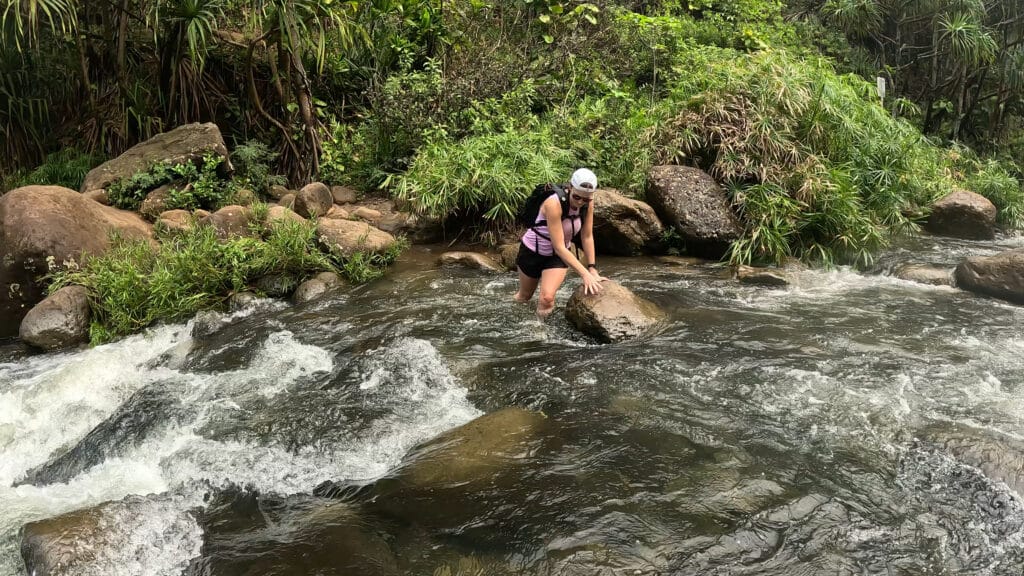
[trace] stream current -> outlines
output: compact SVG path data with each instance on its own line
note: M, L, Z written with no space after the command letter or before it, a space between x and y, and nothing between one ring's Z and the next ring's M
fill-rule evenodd
M1024 563L1024 308L956 290L898 280L888 274L902 262L930 263L951 268L964 257L1022 246L1019 237L986 243L917 238L884 254L873 271L804 271L784 290L738 284L720 267L646 258L602 259L602 272L666 310L669 320L637 342L602 345L574 331L560 313L577 279L563 285L556 314L545 325L510 299L517 278L459 269L435 269L436 250L416 246L383 279L298 307L267 301L245 311L160 327L109 345L66 353L28 356L15 345L0 347L0 576L25 575L18 532L25 523L127 497L131 505L114 508L79 572L83 576L241 574L637 575L642 574L936 574L1021 575ZM376 481L394 471L413 447L479 416L512 406L543 412L551 423L518 482L413 509L401 521L364 511ZM334 502L343 502L390 561L362 567L340 558L309 525Z

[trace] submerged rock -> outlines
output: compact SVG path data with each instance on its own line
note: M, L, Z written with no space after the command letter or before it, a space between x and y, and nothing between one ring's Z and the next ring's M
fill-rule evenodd
M741 283L746 284L774 287L784 287L789 286L792 282L790 276L783 270L775 268L766 268L746 266L737 266L735 270L736 279Z
M438 259L439 266L451 266L455 265L470 268L492 272L500 272L501 268L494 260L483 254L472 252L467 252L456 251L443 253Z
M89 340L90 308L87 289L83 286L71 285L58 290L33 307L21 322L19 336L24 342L44 350L55 350L84 343Z
M46 463L31 470L17 484L47 485L65 483L107 460L127 453L130 449L138 446L155 432L184 418L186 411L180 400L166 388L158 384L152 384L137 391L112 414L94 428L74 446Z
M200 554L201 534L198 526L187 509L189 505L173 496L131 496L119 501L106 503L26 524L21 531L21 553L28 574L35 576L78 576L86 574L118 574L128 570L140 574L181 574L188 564L188 559Z
M602 283L603 290L597 295L584 295L584 286L580 285L574 292L566 307L566 318L579 330L605 342L615 342L639 336L664 318L664 312L652 303L637 296L628 289L613 281L608 280Z
M956 267L955 276L957 286L966 290L991 296L1024 305L1024 248L1006 251L992 256L969 257Z
M305 576L309 575L330 576L397 576L401 573L390 547L360 510L350 503L298 495L286 498L231 490L216 496L202 516L205 542L200 557L193 559L185 574L192 576Z
M311 279L303 282L298 286L292 296L292 301L296 304L302 304L317 299L323 295L328 291L328 286L323 282L317 279Z
M945 268L920 264L907 264L897 269L893 275L897 278L904 280L925 284L943 286L952 286L954 282L953 277L952 270Z
M294 292L299 283L298 279L293 275L285 273L272 273L256 280L253 286L266 295L270 297L279 298L288 296Z

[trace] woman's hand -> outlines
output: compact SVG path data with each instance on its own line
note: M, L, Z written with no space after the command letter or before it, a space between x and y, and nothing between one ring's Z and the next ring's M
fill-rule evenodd
M596 272L588 272L583 278L585 294L590 295L599 293L602 289L601 282L606 280L598 274Z

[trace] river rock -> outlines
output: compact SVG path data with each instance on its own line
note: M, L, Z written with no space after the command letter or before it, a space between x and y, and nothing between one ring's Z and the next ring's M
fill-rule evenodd
M934 285L952 286L954 284L952 270L945 268L934 266L918 264L908 264L902 266L896 270L893 275L897 278L904 280L925 284Z
M247 308L259 299L258 295L250 291L244 291L233 294L228 301L229 310L233 312Z
M24 342L44 350L54 350L77 345L89 341L90 309L87 289L82 286L72 285L61 288L33 307L21 322L19 336Z
M329 288L341 286L345 283L344 279L337 273L329 271L319 273L315 277L315 279L325 284Z
M446 506L443 494L451 492L462 495L514 481L514 475L507 475L510 469L522 467L529 462L530 447L547 428L548 420L544 414L515 407L510 407L480 417L445 433L415 448L404 459L405 463L391 476L378 483L376 490L380 495L377 503L393 514L400 516L412 516L409 520L422 520L415 517L417 509L408 507L411 503L424 508ZM444 510L434 510L436 514Z
M965 290L987 295L1024 305L1024 247L999 253L995 255L970 257L957 266L954 273L957 286Z
M324 218L335 219L349 219L349 213L344 209L339 206L335 205L330 208L330 210L324 216Z
M278 205L268 207L265 221L266 225L271 226L283 222L306 222L307 220L292 210L286 207Z
M82 253L101 254L110 247L109 233L117 231L122 237L153 239L153 227L136 214L101 205L72 190L54 186L30 186L13 190L0 197L0 338L17 335L21 321L30 308L45 297L45 285L37 279L48 272L47 258L51 256L57 265L73 260L81 262Z
M382 215L380 211L364 206L359 206L351 212L351 216L372 223L374 223L381 219Z
M294 210L296 202L296 194L288 193L290 194L286 194L279 199L278 205L289 209Z
M298 495L285 498L259 494L236 496L234 501L227 501L229 496L216 496L202 520L206 540L199 558L193 560L186 574L217 576L397 576L402 574L388 542L378 534L382 531L351 503Z
M240 188L233 193L231 198L234 204L244 206L251 206L260 200L254 191L244 188Z
M334 203L337 204L346 204L355 203L357 200L359 195L358 191L353 188L346 186L332 186L331 191Z
M440 219L398 211L384 214L375 224L377 228L393 235L401 235L406 237L412 242L418 244L427 244L441 241L444 237L443 221Z
M187 124L156 136L131 148L119 156L96 167L87 174L80 189L82 193L108 187L113 183L150 169L154 165L165 161L173 166L190 162L201 164L205 156L210 154L223 159L221 166L222 175L229 176L233 169L228 158L228 152L220 131L214 123L204 124Z
M784 287L788 286L792 283L790 277L785 271L775 268L771 268L744 266L737 266L735 269L735 276L739 283L772 287Z
M926 229L935 234L960 238L982 240L994 238L997 210L993 203L979 194L964 190L957 190L932 205L930 214L926 222Z
M323 282L317 279L312 279L302 282L296 289L292 296L292 301L296 304L302 304L316 299L320 297L328 291L328 286Z
M257 279L254 284L257 289L270 297L278 298L285 297L293 293L299 284L298 279L292 275L285 273L272 273Z
M593 203L594 217L593 229L596 248L599 254L618 255L627 256L659 250L664 229L654 210L646 203L626 197L613 189L602 189L597 192Z
M500 272L501 268L494 260L485 255L473 252L454 251L443 253L438 259L438 266L459 266L492 272Z
M193 225L193 217L187 210L176 209L163 212L159 216L155 224L155 229L159 231L173 234L185 232L191 229Z
M138 210L147 220L152 221L157 219L160 214L166 211L171 198L171 190L180 186L179 183L163 185L149 192L141 203Z
M294 210L300 215L307 218L317 218L328 213L332 206L334 201L330 190L325 184L318 182L314 182L305 186L296 194Z
M198 224L212 226L218 238L225 240L233 237L252 236L249 224L252 219L253 212L250 208L236 205L229 205L218 210L206 218L200 220Z
M86 197L103 205L109 206L110 204L109 196L106 190L101 188L82 194Z
M285 196L289 194L294 194L295 192L289 189L285 186L275 184L269 187L268 193L271 198L275 200L280 200Z
M345 257L350 257L356 253L383 254L396 243L396 239L391 235L362 222L348 220L320 219L317 223L317 235L322 245L328 250L336 252Z
M605 342L615 342L639 336L664 318L664 313L654 304L637 296L633 292L613 281L607 280L602 283L603 290L595 295L585 295L582 283L575 291L566 306L566 317L572 325L581 331Z
M499 263L505 271L515 271L517 268L517 261L519 250L521 245L520 241L515 243L503 244L499 249Z
M675 228L683 238L688 252L711 258L722 258L732 242L742 237L743 226L732 210L725 192L710 175L696 168L681 166L658 166L651 169L647 194L647 199L664 224Z
M145 559L161 558L169 562L159 567L164 573L182 574L188 565L188 559L198 555L202 544L202 533L181 498L170 496L130 496L120 501L110 502L26 524L21 531L21 551L27 574L38 576L78 576L86 574L122 574L128 565L138 570L146 568ZM167 551L174 551L175 557L167 557Z
M937 422L917 431L914 435L926 442L939 446L945 452L968 465L977 467L988 477L994 480L1004 482L1015 492L1019 494L1024 490L1024 442L1010 436L962 424L954 425L949 423Z

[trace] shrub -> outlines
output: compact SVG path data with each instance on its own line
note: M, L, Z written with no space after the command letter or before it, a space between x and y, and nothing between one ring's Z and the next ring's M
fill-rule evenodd
M232 293L245 290L257 279L268 274L283 273L301 277L325 270L341 272L353 281L365 281L380 275L382 267L392 262L405 245L400 243L385 255L374 257L359 255L344 261L317 248L314 224L302 222L279 222L262 232L262 237L238 237L225 241L218 240L212 227L197 226L186 232L164 238L160 245L153 247L146 241L115 238L111 250L100 256L86 256L79 268L51 272L50 293L68 284L84 285L89 291L93 316L91 333L94 344L132 333L159 321L174 321L186 318L201 310L220 307Z
M999 221L1006 226L1019 229L1024 227L1024 189L1020 180L1013 175L1009 167L1002 162L992 159L972 162L974 173L969 175L966 180L966 184L969 189L988 198L997 207Z
M216 172L223 161L222 157L207 155L198 168L194 162L175 164L165 162L157 163L147 170L139 172L128 178L117 181L107 188L108 196L112 204L123 209L136 210L150 191L165 184L176 183L169 192L169 198L166 205L167 209L180 208L190 209L201 208L219 208L231 197L237 187L234 183L222 180Z
M469 137L454 143L441 133L423 146L407 172L396 180L395 193L399 198L409 201L417 211L436 217L482 213L485 219L499 226L512 224L519 207L536 184L545 181L556 181L567 178L575 159L571 152L559 146L551 128L543 127L530 132L506 132Z
M237 145L231 155L232 162L235 168L235 182L241 186L248 188L258 194L265 194L271 185L286 185L287 181L284 176L271 173L271 167L276 161L279 154L270 150L266 144L255 140L249 140L243 144Z

